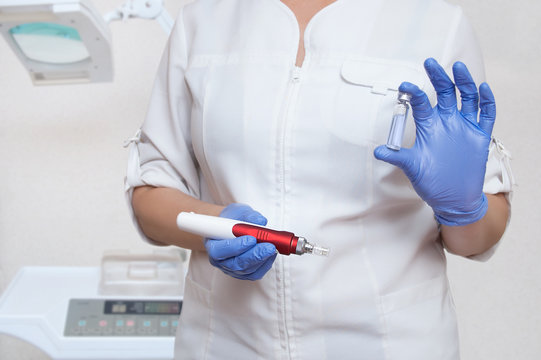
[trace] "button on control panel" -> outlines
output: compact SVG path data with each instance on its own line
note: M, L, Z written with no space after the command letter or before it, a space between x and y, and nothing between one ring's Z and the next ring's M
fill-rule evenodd
M69 305L65 327L64 336L94 337L99 336L174 336L178 325L178 320L182 305L182 301L120 300L98 299L71 299Z

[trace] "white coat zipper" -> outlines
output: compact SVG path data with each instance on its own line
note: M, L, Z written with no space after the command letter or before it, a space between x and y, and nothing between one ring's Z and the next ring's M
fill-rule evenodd
M296 66L292 69L290 81L288 87L287 96L280 137L280 173L281 203L284 204L285 200L285 195L287 191L286 184L286 152L288 132L287 131L289 120L291 118L294 107L292 104L296 102L300 80L301 80L301 68ZM280 216L282 225L285 217L284 208L282 205Z
M300 67L294 66L292 70L286 93L285 104L279 135L279 172L278 176L280 191L280 224L284 227L285 215L285 208L287 188L286 180L287 172L287 164L286 160L287 154L288 123L290 123L298 95L302 69ZM281 312L283 332L283 337L284 345L290 359L291 359L291 349L289 343L289 338L287 308L286 270L283 258L280 258L279 265L279 282L281 302Z

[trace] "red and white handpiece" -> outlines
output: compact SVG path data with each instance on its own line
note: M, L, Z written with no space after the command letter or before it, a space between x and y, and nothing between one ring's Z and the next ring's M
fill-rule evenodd
M177 225L181 230L212 239L228 239L246 235L250 235L256 238L258 242L266 242L274 244L279 253L286 255L294 254L301 255L307 253L325 256L329 255L329 248L309 243L305 238L297 236L293 233L285 231L279 231L245 222L226 218L198 214L185 212L181 212L177 217Z

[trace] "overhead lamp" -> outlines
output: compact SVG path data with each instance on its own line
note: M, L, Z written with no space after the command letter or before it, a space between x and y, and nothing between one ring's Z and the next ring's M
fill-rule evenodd
M0 31L10 46L29 73L34 85L43 85L63 83L98 82L111 81L113 76L111 53L111 44L110 35L105 21L87 0L50 0L46 1L32 0L0 0Z
M163 6L163 0L129 0L116 10L102 17L93 6L90 0L0 0L0 31L13 51L27 70L34 85L43 85L94 82L107 82L113 80L113 66L111 44L111 37L108 27L110 21L137 17L149 19L157 19L165 30L169 33L173 23L171 18Z

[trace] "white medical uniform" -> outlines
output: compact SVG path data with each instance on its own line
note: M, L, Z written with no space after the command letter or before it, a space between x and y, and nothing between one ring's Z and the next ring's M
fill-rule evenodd
M421 86L434 101L435 95L421 64L428 57L434 57L448 70L457 59L466 63L478 84L484 80L482 59L472 31L459 8L439 0L377 1L338 0L315 15L304 32L306 56L301 69L294 66L298 46L299 28L293 12L278 0L197 0L180 12L159 70L146 121L131 149L127 179L128 196L134 187L144 185L172 187L206 201L224 205L235 202L248 204L268 218L270 227L286 230L331 248L330 257L279 255L270 271L259 282L234 279L211 265L205 252L192 252L176 344L177 359L416 359L458 359L457 322L446 275L445 256L431 208L420 199L401 170L374 158L373 149L386 141L399 84L406 80ZM493 141L484 192L510 192L512 183L505 152ZM408 148L414 142L415 126L410 118L405 143Z

